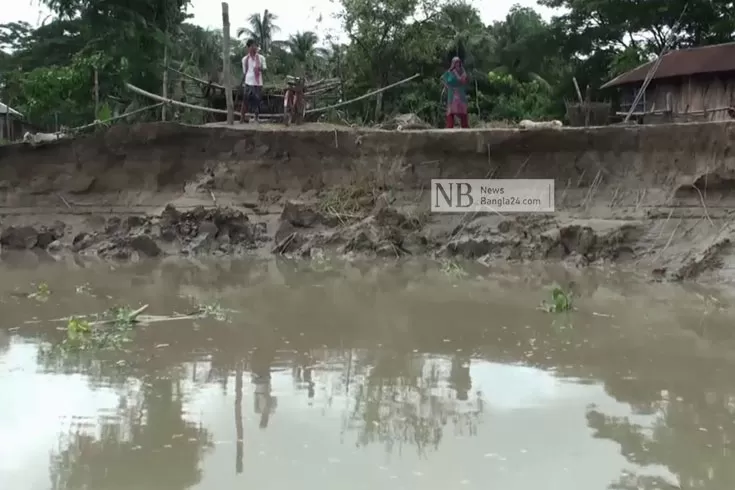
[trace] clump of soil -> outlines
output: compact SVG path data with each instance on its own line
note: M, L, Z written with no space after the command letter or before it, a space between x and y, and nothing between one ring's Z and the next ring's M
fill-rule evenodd
M572 259L582 266L597 261L610 261L622 258L633 258L637 252L637 245L644 233L644 226L639 223L620 222L598 227L585 222L559 223L550 218L530 216L503 220L495 227L466 227L463 233L458 234L442 247L442 252L447 255L473 259L498 260L523 260Z
M322 250L327 249L343 254L353 254L379 256L396 256L425 253L428 249L428 241L423 234L423 220L417 216L409 216L388 205L384 199L384 204L375 205L372 211L365 214L350 214L348 219L338 214L330 215L321 210L319 204L312 205L291 201L286 203L275 239L274 253L309 257Z
M67 248L75 253L94 254L104 258L124 260L138 257L156 257L168 254L219 254L237 255L256 248L265 240L265 225L251 222L244 213L230 208L220 208L208 209L201 207L182 212L169 205L160 216L132 216L125 218L114 217L107 219L102 229L78 232L72 236L65 232L63 224L53 227L7 227L0 235L0 243L8 249L45 249L51 252L59 252ZM64 242L63 238L71 239Z
M42 249L46 249L49 245L63 237L65 233L65 224L58 222L51 227L43 226L37 227L27 226L11 226L3 229L0 235L0 245L5 248L13 250L24 250L37 248Z

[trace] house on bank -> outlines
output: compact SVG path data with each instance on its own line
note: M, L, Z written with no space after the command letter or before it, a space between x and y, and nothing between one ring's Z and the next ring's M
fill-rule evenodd
M663 122L708 121L726 120L735 118L735 59L735 42L671 51L665 54L649 85L636 106L633 115L644 118L645 123ZM628 112L650 69L654 65L655 59L617 77L604 84L601 88L617 88L620 92L622 113Z
M0 140L11 141L22 138L24 133L23 114L8 106L0 101Z

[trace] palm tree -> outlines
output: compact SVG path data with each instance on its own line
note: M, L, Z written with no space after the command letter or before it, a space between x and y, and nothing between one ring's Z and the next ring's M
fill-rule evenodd
M452 56L459 56L465 64L471 66L475 64L477 56L489 51L489 33L485 27L478 13L471 4L464 3L446 5L442 10L442 18L443 30L449 30L442 37L452 39Z
M316 68L317 62L321 59L325 59L327 51L323 48L317 47L318 39L317 34L311 31L299 32L290 36L284 44L293 58L294 62L305 71L312 71Z
M295 34L290 36L286 44L291 53L297 61L304 63L315 54L315 48L318 41L318 37L317 34L311 31L307 31L303 32L298 32Z
M277 16L266 9L262 15L258 13L252 14L248 19L248 27L242 27L237 30L237 36L240 37L246 35L256 40L261 48L263 53L267 53L272 43L273 35L281 30L275 23Z

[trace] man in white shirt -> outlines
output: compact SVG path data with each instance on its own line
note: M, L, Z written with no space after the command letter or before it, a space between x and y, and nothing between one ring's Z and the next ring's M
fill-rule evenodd
M249 105L255 115L255 121L259 123L259 113L262 87L263 85L263 73L266 69L266 60L264 56L258 53L258 45L255 40L249 39L246 44L248 52L242 60L243 76L242 82L243 94L243 99L241 107L241 122L245 122L245 115Z

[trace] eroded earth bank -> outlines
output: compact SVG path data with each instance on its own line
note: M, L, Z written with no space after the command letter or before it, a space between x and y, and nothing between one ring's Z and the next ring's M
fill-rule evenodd
M280 128L234 129L155 123L113 127L104 132L36 147L17 145L0 147L0 243L3 249L39 249L55 254L71 252L121 260L168 255L214 255L275 254L312 258L326 255L459 257L483 261L565 260L576 265L617 263L669 279L729 279L733 262L731 209L735 199L735 157L731 150L735 137L735 123L718 123L572 129L513 129L398 131L339 129L318 126L289 131ZM492 178L556 179L556 213L532 215L442 215L429 213L429 187L431 178Z

